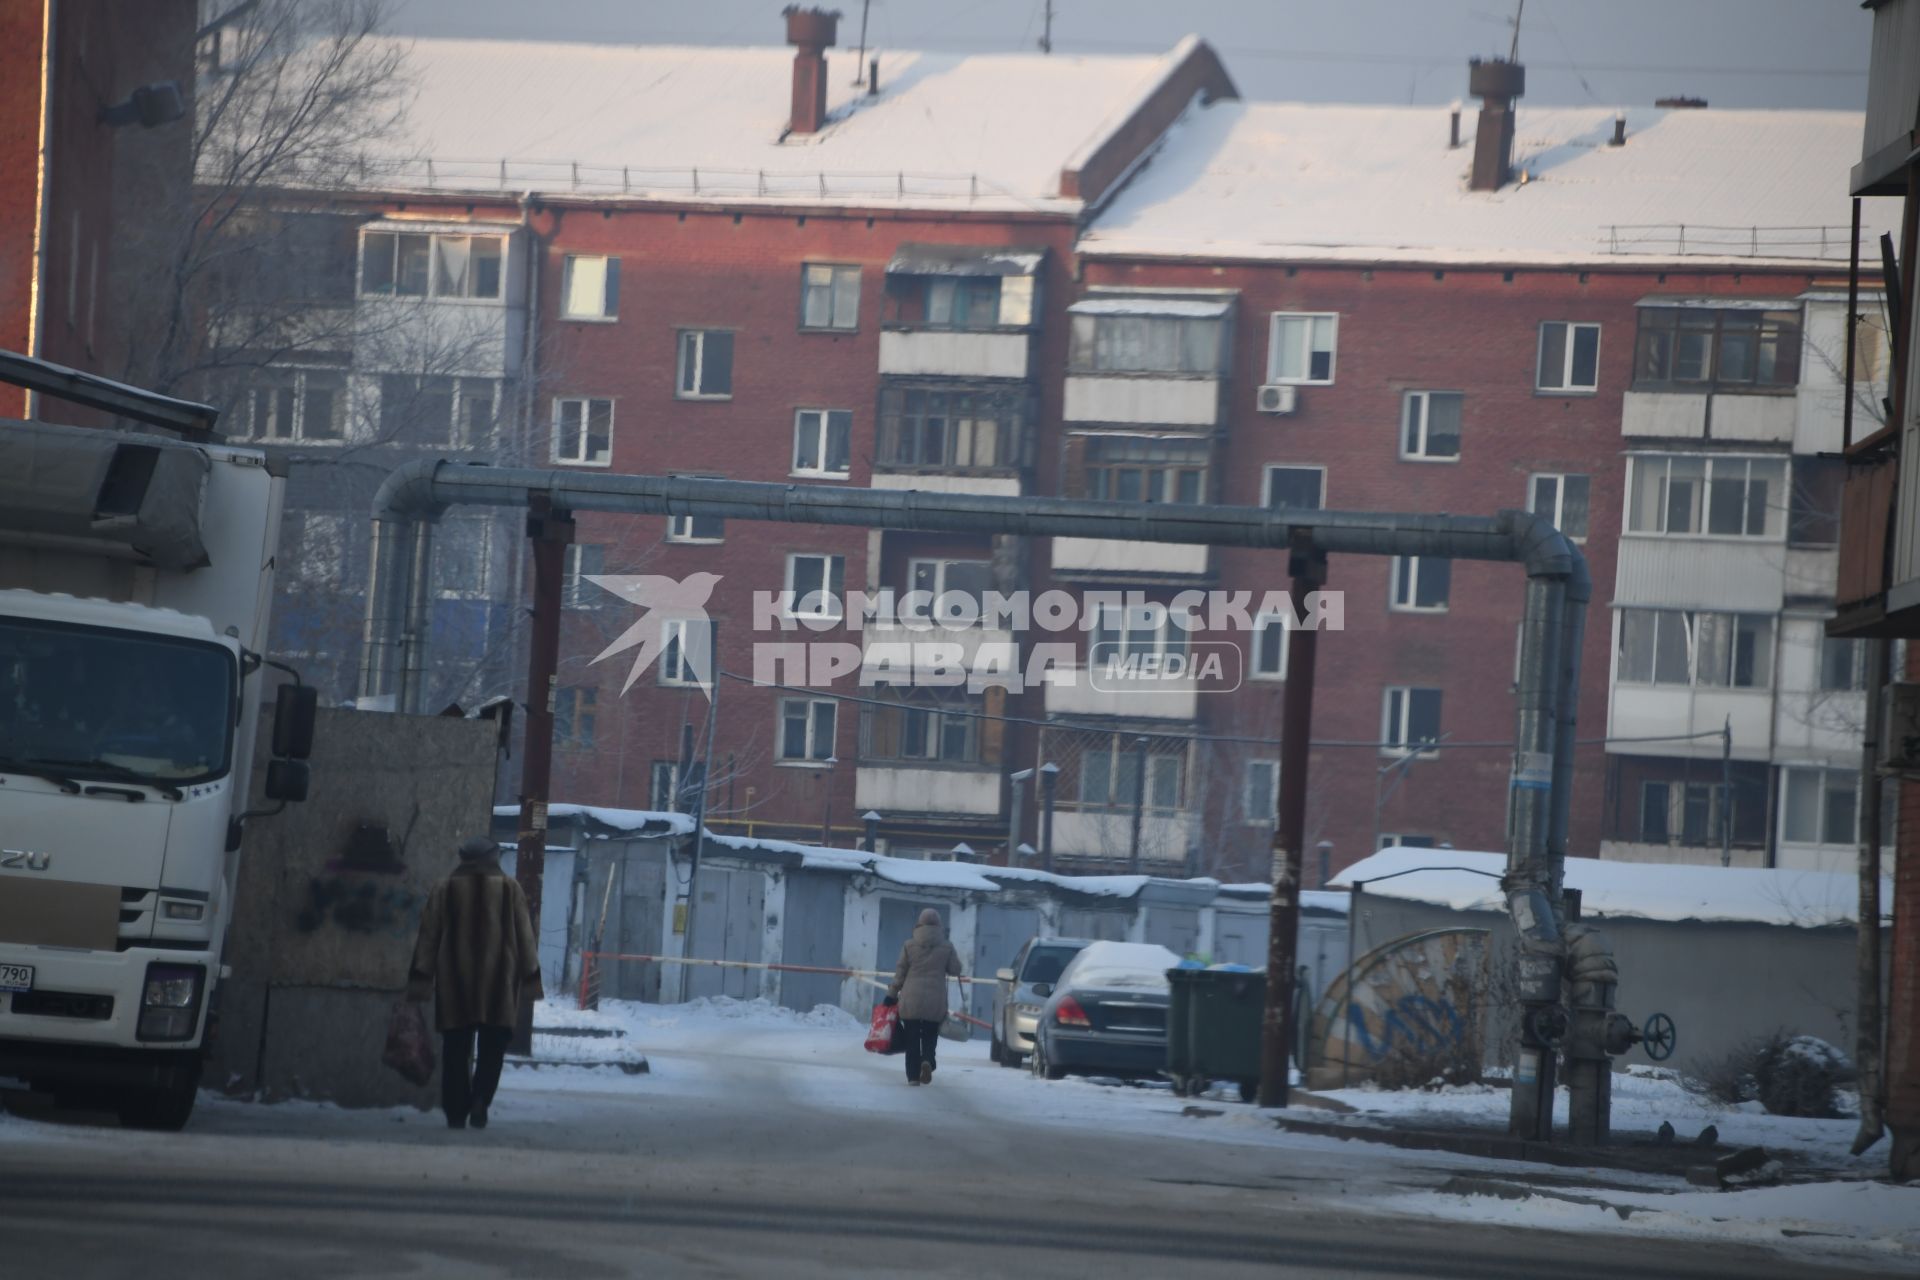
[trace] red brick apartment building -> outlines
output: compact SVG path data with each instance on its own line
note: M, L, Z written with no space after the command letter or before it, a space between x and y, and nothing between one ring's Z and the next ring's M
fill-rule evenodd
M162 0L129 6L105 0L20 0L0 8L0 169L8 178L0 187L0 348L40 356L70 367L112 375L125 367L127 344L138 325L115 305L117 220L139 216L152 192L144 184L158 165L186 173L192 125L179 114L191 103L195 0ZM0 415L91 422L99 416L83 408L45 400L30 410L27 392L0 385ZM170 81L182 98L172 110L162 95L134 95L134 90Z
M1573 853L1645 858L1819 861L1850 818L1832 786L1828 739L1788 712L1858 692L1817 636L1833 597L1830 477L1818 459L1839 403L1816 354L1846 244L1834 157L1859 120L1846 114L1513 109L1520 69L1497 63L1474 72L1482 113L1241 103L1209 47L1191 39L1158 59L886 54L874 68L833 52L831 22L803 11L788 19L793 51L416 42L411 133L361 212L359 306L412 292L461 315L508 314L489 367L442 383L434 404L479 394L504 428L476 454L532 464L898 489L1468 513L1535 505L1583 540L1597 588L1587 636ZM720 681L710 812L717 828L851 844L873 830L891 853L1000 859L1043 844L1042 783L1052 777L1054 865L1266 878L1286 640L1277 624L1192 636L1152 615L1069 636L1087 662L1227 644L1239 686L1127 695L1065 679L1008 696L862 688L850 677L810 691ZM557 799L644 808L673 803L683 740L704 741L707 702L673 648L627 692L628 656L593 661L638 615L584 574L720 575L709 603L724 672L752 672L756 634L752 593L856 590L1138 592L1158 602L1198 588L1251 595L1286 586L1280 557L1233 550L582 515L562 673ZM1333 870L1386 841L1492 848L1502 844L1520 578L1502 567L1337 559L1347 629L1322 644L1309 831ZM391 395L395 371L353 353L353 396ZM1047 640L973 628L962 647ZM478 558L518 584L511 547Z

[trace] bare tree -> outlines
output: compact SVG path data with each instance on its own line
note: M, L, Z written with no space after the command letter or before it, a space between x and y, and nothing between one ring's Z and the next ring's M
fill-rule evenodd
M120 229L126 271L119 303L142 317L148 339L131 348L124 376L139 384L178 394L204 395L220 374L281 364L309 350L336 351L351 343L355 313L351 303L351 268L344 275L344 297L336 265L342 220L324 217L336 193L365 185L365 152L395 136L405 105L404 48L378 37L386 0L204 0L189 172L171 177L175 193Z

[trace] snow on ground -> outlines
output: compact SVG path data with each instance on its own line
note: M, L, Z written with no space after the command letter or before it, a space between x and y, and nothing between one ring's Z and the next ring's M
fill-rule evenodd
M1911 1259L1920 1267L1920 1187L1902 1187L1866 1181L1838 1181L1725 1192L1696 1191L1667 1194L1604 1192L1593 1197L1595 1204L1536 1194L1517 1199L1427 1191L1389 1198L1362 1207L1374 1210L1505 1226L1607 1233L1624 1232L1722 1240L1795 1249L1813 1246L1825 1252Z

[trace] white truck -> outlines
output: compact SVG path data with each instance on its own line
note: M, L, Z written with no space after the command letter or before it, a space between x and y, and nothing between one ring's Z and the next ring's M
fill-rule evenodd
M0 420L0 1075L73 1100L106 1104L132 1126L180 1128L194 1106L234 890L247 807L284 482L260 452L151 435ZM278 689L267 797L280 803L305 798L314 713L312 690L294 684Z

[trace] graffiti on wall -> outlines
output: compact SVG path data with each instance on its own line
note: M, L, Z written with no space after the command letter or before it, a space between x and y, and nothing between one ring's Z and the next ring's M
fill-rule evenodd
M405 936L416 932L426 896L395 881L406 872L405 848L420 815L417 801L405 832L396 840L383 823L360 821L346 839L341 854L327 863L321 875L308 878L306 899L296 918L294 927L307 934L329 926L354 934Z
M1483 1053L1488 931L1484 929L1446 929L1399 938L1358 958L1350 971L1330 983L1314 1012L1308 1071L1317 1087L1374 1080L1398 1074L1442 1074L1450 1063L1477 1069Z

